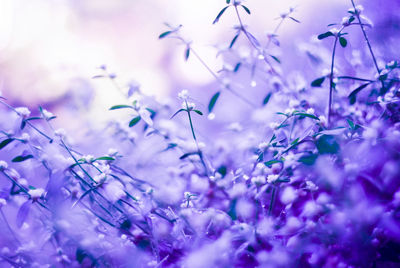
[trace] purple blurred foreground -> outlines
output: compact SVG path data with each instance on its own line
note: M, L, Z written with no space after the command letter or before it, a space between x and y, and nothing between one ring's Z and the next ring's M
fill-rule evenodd
M35 90L27 91L32 100L14 92L12 86L29 84L29 77L12 75L20 70L9 62L1 65L3 94L0 99L0 266L5 267L344 267L400 267L400 66L398 49L400 21L395 11L400 8L398 1L370 1L363 6L350 0L334 7L323 7L313 16L297 18L298 7L289 7L276 16L275 24L268 33L263 33L263 22L251 19L263 12L250 1L221 1L220 9L214 10L209 23L222 29L218 45L213 43L217 60L210 65L203 55L203 51L190 37L190 29L173 23L160 26L160 32L151 33L164 50L155 62L165 77L151 76L143 79L167 85L164 93L154 96L140 82L141 76L123 79L106 65L100 65L90 74L60 79L65 90L51 97L35 97ZM184 78L185 72L175 68L175 56L187 65L196 64L208 76L204 83ZM77 1L72 1L79 12L89 11Z

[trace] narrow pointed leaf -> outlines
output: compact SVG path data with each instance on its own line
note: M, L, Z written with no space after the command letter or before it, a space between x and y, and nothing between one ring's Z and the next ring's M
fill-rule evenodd
M333 36L332 32L328 31L329 32L326 32L322 34L318 35L318 39L321 40L331 36Z
M15 140L13 138L9 138L4 140L0 143L0 149L2 149L7 146L7 145L13 141Z
M317 79L312 82L311 85L313 87L321 87L322 83L324 82L326 77L321 77Z
M126 105L114 105L116 106L111 106L113 107L109 108L109 110L113 110L127 108L132 108L132 106Z
M220 18L229 6L224 7L220 12L219 12L217 16L213 22L213 24L214 24L218 22Z
M165 31L167 32L163 32L163 33L159 35L159 39L165 38L167 36L173 32L171 31Z
M172 115L170 119L174 118L177 114L183 111L186 111L186 109L180 109Z
M141 120L141 116L138 116L134 118L129 122L129 127L133 127L135 125Z
M192 110L195 112L200 115L204 115L203 114L201 111L197 110Z
M20 155L22 156L18 156L12 159L12 162L22 162L27 160L33 158L33 155Z
M356 101L356 97L358 93L369 85L371 84L369 83L365 83L367 84L364 84L360 86L351 92L348 97L350 102L350 104L354 104Z
M246 6L242 5L241 5L244 10L250 15L252 13L250 11Z
M187 47L185 51L185 60L187 61L190 55L190 47Z
M236 42L238 37L239 37L240 31L239 33L235 35L235 36L232 40L230 44L229 48L232 48L235 43Z
M268 103L272 95L271 91L270 93L267 94L263 101L263 105L269 104Z
M214 94L210 100L208 107L208 109L209 113L211 113L220 95L220 92L218 92Z

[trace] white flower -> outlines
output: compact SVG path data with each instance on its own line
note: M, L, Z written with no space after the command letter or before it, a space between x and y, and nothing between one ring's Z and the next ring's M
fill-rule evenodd
M117 149L113 148L110 148L108 151L107 155L112 157L113 156L117 156L118 152Z
M306 110L306 113L309 114L314 115L315 111L313 108L310 108Z
M0 160L0 170L3 170L8 168L8 166L7 162L6 162L2 160Z
M311 191L316 191L318 190L318 186L317 186L311 181L306 181L306 188Z
M45 192L44 189L40 188L36 188L38 189L32 189L28 191L28 193L33 200L36 200L40 198L44 193Z
M92 155L86 155L82 157L82 160L87 163L92 163L95 159L96 158Z
M258 147L259 149L263 151L267 148L268 148L269 144L267 142L263 142L259 144Z
M178 98L182 100L187 100L189 97L188 90L184 89L182 91L178 93Z
M27 133L23 133L20 138L21 140L25 142L29 141L30 137L31 136Z
M146 108L142 107L141 107L138 112L141 117L142 120L146 122L149 126L152 126L153 124L153 122L151 118L151 114Z
M243 130L243 128L239 122L235 122L231 123L228 127L228 129L232 131L239 132Z
M5 199L1 198L0 199L0 207L7 205L7 201Z
M337 34L338 36L339 30L336 28L332 28L328 31L330 32L334 35L336 36Z
M323 116L319 116L319 120L322 125L324 125L328 122L327 121L326 117L322 115Z
M55 130L54 134L59 137L62 138L64 138L66 135L66 131L62 128Z
M284 112L284 113L289 115L294 114L292 113L296 110L293 108L287 108Z
M272 183L276 181L279 177L279 175L277 174L272 174L267 176L267 181L268 183Z
M95 182L100 183L104 182L106 179L106 175L105 173L101 173L101 174L94 176L93 179Z
M259 175L261 176L252 177L251 182L254 184L258 185L262 185L266 183L266 181L265 176Z
M257 82L253 80L253 82L252 80L250 85L252 86L250 87L256 87L257 86Z
M195 103L191 102L184 101L182 104L182 108L185 109L193 110L196 106Z
M273 122L269 124L269 127L273 130L274 130L280 126L280 124L276 122Z
M210 120L214 120L215 118L215 114L213 113L209 113L207 117L209 121Z
M42 113L45 119L48 120L53 117L55 116L50 112L45 109L42 109Z
M26 107L17 107L19 108L15 108L15 110L20 116L24 118L28 117L31 113L29 109Z

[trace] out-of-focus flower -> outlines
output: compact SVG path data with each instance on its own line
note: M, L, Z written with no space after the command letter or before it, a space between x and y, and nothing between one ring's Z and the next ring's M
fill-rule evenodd
M15 108L15 110L18 114L19 115L24 118L27 118L31 113L31 111L26 107L19 107Z
M37 189L32 189L28 191L28 193L33 200L37 200L42 197L42 196L45 192L44 189L40 188L35 188Z

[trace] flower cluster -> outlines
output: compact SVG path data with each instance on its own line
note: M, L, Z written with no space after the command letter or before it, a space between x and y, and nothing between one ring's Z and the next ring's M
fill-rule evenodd
M36 112L25 107L14 108L1 97L1 116L8 119L0 121L0 224L4 227L0 240L0 266L26 267L348 267L394 267L399 264L400 232L400 65L396 60L382 65L369 46L369 55L376 66L361 62L363 66L348 70L354 64L357 53L343 65L335 65L336 43L349 50L344 31L349 27L359 27L367 44L371 45L366 33L363 7L354 5L338 27L320 35L319 39L331 38L335 45L333 55L326 61L324 54L314 50L312 57L321 64L329 63L332 67L321 77L313 80L314 73L282 73L280 59L269 53L271 44L278 46L277 33L269 34L266 46L244 27L240 11L250 14L250 10L239 1L226 1L227 5L217 16L215 24L227 8L235 9L240 26L228 49L221 51L228 66L236 66L214 74L219 90L207 93L183 90L178 95L179 102L172 100L160 102L143 94L137 86L128 86L125 104L112 106L108 112L127 116L110 120L104 128L89 129L84 139L79 140L64 130L53 128L54 114L41 107ZM174 37L186 43L186 59L194 49L180 35L179 26L161 34L159 38ZM234 45L239 36L247 42L249 51L246 55ZM298 23L292 16L296 9L290 8L289 12L280 14L281 23L288 18ZM243 95L237 84L241 84L250 93ZM106 75L114 81L118 78L114 75Z

